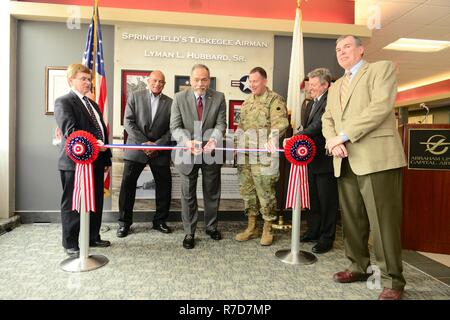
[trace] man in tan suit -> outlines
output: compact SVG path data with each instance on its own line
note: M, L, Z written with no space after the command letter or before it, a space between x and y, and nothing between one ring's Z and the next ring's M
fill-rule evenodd
M352 264L347 270L334 274L333 278L336 282L345 283L368 280L370 273L370 257L368 247L369 232L372 232L375 257L377 265L381 272L381 282L384 288L379 299L400 299L406 282L402 274L401 243L402 199L402 167L406 165L402 144L396 126L394 111L394 104L397 91L395 69L392 62L384 61L369 63L363 60L364 48L360 39L354 36L341 36L336 43L337 62L345 69L345 75L336 81L329 89L327 108L322 118L322 129L325 139L327 152L334 157L333 161L335 176L338 177L339 201L341 205L345 252Z

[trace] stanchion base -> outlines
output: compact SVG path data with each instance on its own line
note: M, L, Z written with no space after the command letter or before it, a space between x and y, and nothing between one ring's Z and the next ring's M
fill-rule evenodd
M105 256L99 255L90 255L86 258L68 258L61 262L60 265L61 269L67 272L82 272L94 270L106 265L109 261Z
M275 255L283 262L294 265L306 265L315 263L317 261L317 257L313 254L312 253L301 250L296 254L292 254L292 251L289 249L284 249L276 252Z
M285 231L286 230L290 230L292 228L290 224L272 224L272 228L277 230L281 230Z

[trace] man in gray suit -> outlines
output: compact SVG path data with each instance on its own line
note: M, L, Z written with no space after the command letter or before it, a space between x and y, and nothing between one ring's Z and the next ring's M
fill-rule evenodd
M133 209L135 200L137 180L147 164L149 165L155 181L156 203L156 212L153 219L153 228L163 233L170 233L171 229L166 225L171 199L171 188L172 184L170 166L170 151L142 150L124 149L124 166L123 175L119 197L119 228L117 232L117 237L127 237L133 220ZM156 70L151 73L148 80L149 90L143 90L131 93L128 99L124 117L124 127L128 135L126 144L135 145L159 145L164 146L169 145L171 140L169 124L170 118L172 99L161 93L165 85L165 77L162 72Z
M175 165L180 173L181 181L181 201L183 225L186 235L183 241L183 248L192 249L195 245L194 237L198 218L198 210L196 188L199 168L201 168L202 174L205 226L206 232L213 240L219 240L223 237L217 229L217 215L221 190L220 179L221 159L214 158L214 153L217 143L221 144L226 127L226 107L224 94L209 88L210 82L210 73L208 67L197 63L192 69L190 78L191 88L176 94L172 106L170 125L172 135L179 145L187 148L187 150L177 150L173 155Z

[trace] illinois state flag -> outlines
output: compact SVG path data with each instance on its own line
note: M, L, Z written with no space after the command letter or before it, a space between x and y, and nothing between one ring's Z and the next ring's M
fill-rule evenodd
M98 9L98 1L95 0L94 10L93 14L87 35L87 41L82 63L90 69L92 73L92 92L93 96L92 99L96 101L102 113L104 121L107 127L107 136L109 136L110 129L108 121L108 114L107 91L103 54L102 39ZM109 195L110 185L110 170L109 172L105 173L104 186L105 197Z

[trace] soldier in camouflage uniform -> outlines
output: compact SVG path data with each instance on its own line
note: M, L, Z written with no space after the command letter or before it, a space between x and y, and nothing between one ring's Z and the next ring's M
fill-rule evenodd
M260 243L265 246L273 244L272 222L277 219L276 210L275 186L279 178L278 161L278 153L247 152L238 154L238 169L240 184L240 191L245 207L245 213L248 217L248 228L235 236L236 241L246 241L258 236L256 225L257 216L260 212L265 222ZM259 66L250 71L249 79L252 95L242 104L240 123L235 135L239 148L265 148L272 151L274 145L278 145L279 137L284 134L289 124L288 120L285 100L276 93L267 88L267 75L265 70Z

